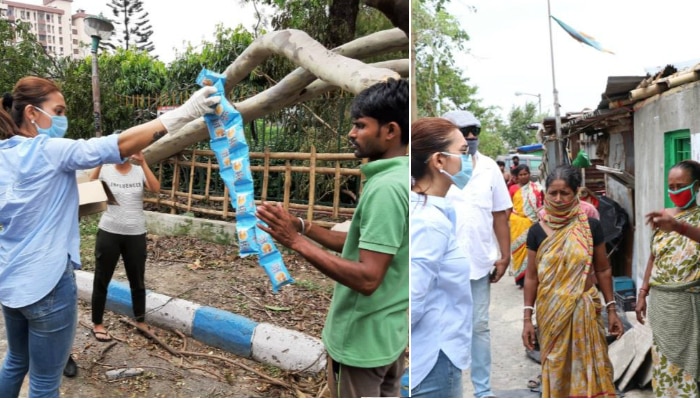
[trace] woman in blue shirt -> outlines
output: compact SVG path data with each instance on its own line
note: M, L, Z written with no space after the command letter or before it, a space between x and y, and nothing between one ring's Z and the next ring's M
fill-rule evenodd
M17 397L26 374L30 374L29 397L58 397L62 373L71 349L77 321L77 292L73 268L80 268L78 214L78 193L75 171L107 163L116 163L146 147L169 131L176 131L190 121L212 110L219 97L210 97L216 90L210 86L199 91L181 107L165 114L157 119L129 129L121 134L85 140L62 139L68 127L65 99L55 83L39 77L24 77L15 85L12 97L2 100L6 110L0 110L0 163L4 172L0 175L0 298L6 329L8 348L0 373L0 397Z
M462 189L471 177L472 162L467 153L468 147L463 135L455 125L443 118L421 118L414 122L411 128L411 167L412 185L410 209L411 259L410 274L411 323L410 382L412 397L462 397L462 370L468 368L470 362L472 303L469 281L469 266L466 256L456 242L454 226L454 210L444 197L452 183Z

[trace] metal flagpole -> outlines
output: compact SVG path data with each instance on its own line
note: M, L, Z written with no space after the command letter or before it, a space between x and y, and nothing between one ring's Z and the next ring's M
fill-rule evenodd
M556 165L560 165L564 163L562 144L560 113L558 97L558 91L556 87L555 74L555 70L553 50L552 29L550 0L547 0L548 10L549 33L550 43L551 66L553 87L553 94L555 121L556 143L556 152L557 156Z

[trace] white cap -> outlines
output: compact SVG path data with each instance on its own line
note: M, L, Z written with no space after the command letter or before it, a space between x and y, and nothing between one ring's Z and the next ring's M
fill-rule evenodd
M458 110L456 111L450 111L441 116L454 124L459 128L463 128L467 126L475 126L480 128L481 126L479 121L471 112L467 111Z

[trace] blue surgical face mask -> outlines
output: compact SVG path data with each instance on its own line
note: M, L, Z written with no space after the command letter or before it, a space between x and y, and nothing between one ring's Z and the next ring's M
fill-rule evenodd
M32 121L37 129L38 134L44 134L52 138L62 138L65 136L68 126L68 121L66 116L53 116L38 107L35 106L33 107L46 115L50 117L52 122L50 128L41 128L36 122Z
M470 179L472 174L473 166L471 161L469 155L463 154L453 154L445 152L441 152L441 154L449 156L457 157L461 157L461 168L458 172L453 175L451 175L447 172L441 168L440 172L445 174L450 177L454 185L458 187L459 189L463 189L468 183Z

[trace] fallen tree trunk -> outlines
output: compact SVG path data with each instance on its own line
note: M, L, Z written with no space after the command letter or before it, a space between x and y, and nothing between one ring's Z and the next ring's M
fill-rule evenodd
M384 53L406 49L409 41L400 29L391 29L366 36L329 51L301 31L281 31L265 36L271 36L264 40L256 40L225 72L227 93L269 55L278 53L288 57L300 66L274 86L254 96L234 105L241 114L244 121L249 121L317 96L322 93L341 88L356 94L373 84L391 78L397 78L408 75L408 65L406 60L397 60L368 65L352 58L361 59ZM154 163L173 155L191 145L208 138L208 132L205 124L201 118L188 124L177 132L173 132L144 150L144 157L148 163ZM316 83L317 75L322 79ZM263 48L249 50L254 47ZM282 32L286 33L275 37Z

